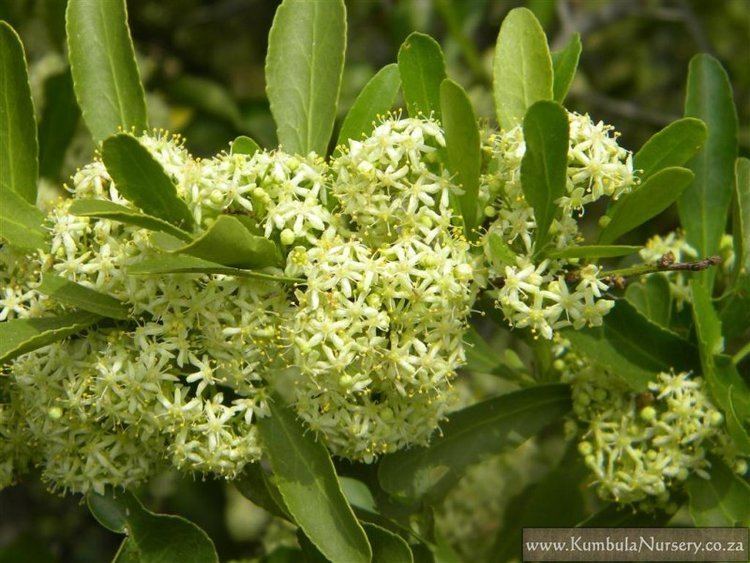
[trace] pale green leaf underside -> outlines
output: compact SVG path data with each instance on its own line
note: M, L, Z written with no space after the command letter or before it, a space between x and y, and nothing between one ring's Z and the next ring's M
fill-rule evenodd
M119 128L126 130L133 128L139 133L148 127L144 92L135 59L134 50L127 23L127 12L125 0L69 0L66 15L67 42L75 92L86 124L96 141L100 141L117 132Z
M346 43L346 10L342 0L285 0L277 10L270 33L266 61L266 89L272 113L276 122L279 144L288 153L305 155L313 151L320 155L326 154L335 119L342 76Z

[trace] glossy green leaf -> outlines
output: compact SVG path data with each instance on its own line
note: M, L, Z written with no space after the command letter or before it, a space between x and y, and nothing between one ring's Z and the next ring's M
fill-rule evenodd
M265 471L259 462L256 462L246 465L239 477L232 482L242 495L268 512L284 519L291 520L277 487L271 483Z
M148 214L164 220L180 228L191 229L195 222L186 203L178 197L175 185L159 163L137 139L127 134L118 134L106 139L102 146L102 159L120 194Z
M560 105L554 102L540 101L530 107L523 121L523 130L526 148L521 164L521 180L523 192L528 202L533 208L537 227L535 243L535 252L544 248L548 238L549 229L559 209L556 201L565 194L567 175L567 157L569 142L569 130L567 113Z
M278 8L270 31L266 61L266 87L272 113L276 123L279 143L286 152L307 155L311 150L321 155L326 154L335 119L344 63L346 43L346 11L343 0L323 0L311 2L304 0L284 0Z
M743 157L737 159L735 170L736 179L735 184L735 198L733 218L733 234L734 240L736 281L740 277L739 273L747 273L750 269L750 159Z
M97 143L121 129L128 131L133 127L138 134L148 127L144 92L135 59L133 44L129 33L125 0L68 0L66 19L67 42L74 88L84 121Z
M421 113L428 117L431 113L439 118L441 114L440 93L440 85L446 77L445 63L442 51L439 44L431 37L422 33L415 32L408 36L400 48L398 54L398 64L402 85L404 99L410 116L415 117Z
M552 53L553 73L553 99L558 102L562 103L567 95L576 73L582 48L580 34L574 33L564 48L557 52Z
M502 352L492 346L471 326L464 334L464 339L467 362L465 368L468 372L498 375L510 381L528 381L530 378L522 361L512 349L506 347Z
M544 31L536 18L531 11L525 8L515 8L509 12L501 26L497 41L493 66L493 89L498 122L502 129L508 130L521 123L530 107L539 100L553 100L553 70L552 61Z
M39 169L40 175L54 181L58 179L65 155L76 131L80 114L73 90L71 73L67 70L65 72L51 76L44 84L45 102L39 125Z
M510 501L505 510L502 527L498 531L492 551L494 562L503 563L512 559L522 561L522 537L524 528L553 527L572 527L582 520L586 513L581 485L589 474L576 447L571 445L558 466L551 471L541 480L528 486ZM555 510L550 510L550 503L553 498Z
M606 258L626 256L636 253L643 248L639 246L621 245L584 245L580 246L571 246L561 249L557 249L547 252L547 256L551 258L563 258L567 259L574 258Z
M360 140L363 135L370 134L374 128L374 124L380 116L384 115L394 106L401 84L401 80L398 65L393 63L385 66L372 77L362 90L349 110L342 124L338 138L337 145L345 145L349 139Z
M378 475L382 488L399 499L419 499L425 497L429 500L438 498L461 477L466 468L488 456L516 447L548 425L558 421L568 412L571 406L569 388L565 385L553 384L533 387L484 401L454 413L442 427L442 434L435 437L428 447L415 447L384 456L380 464Z
M260 148L257 142L248 136L238 136L231 144L231 154L242 154L251 156L260 150Z
M735 160L737 156L738 119L733 99L733 92L726 73L719 62L708 54L698 54L690 61L685 108L685 116L701 119L707 125L708 133L703 149L687 165L695 173L695 179L678 200L678 210L682 226L685 230L687 240L700 256L712 256L718 252L720 240L725 231L733 190ZM697 275L712 286L715 273L713 268Z
M175 274L217 274L252 279L269 282L292 283L302 282L302 278L295 278L226 266L193 256L180 254L166 254L159 257L141 261L128 267L128 275L152 275Z
M374 498L371 491L365 483L357 479L348 477L338 476L339 484L346 499L352 507L359 508L374 513L378 512Z
M449 79L444 79L440 86L440 99L442 111L442 120L445 136L448 168L454 176L454 182L460 186L464 193L457 197L461 213L463 217L466 236L472 241L476 236L476 228L478 224L478 202L479 180L482 160L480 136L476 116L470 100L461 86Z
M36 197L38 169L38 150L36 125L23 46L16 32L5 21L0 21L0 91L3 95L0 99L0 163L0 191L14 191L32 205L36 203Z
M157 514L145 509L137 498L127 491L119 491L114 494L110 491L103 495L91 493L87 496L87 504L94 517L103 525L113 531L128 534L127 544L118 551L116 562L165 563L175 561L186 563L218 563L219 559L213 543L203 530L193 523L181 517L173 515Z
M639 188L619 198L611 207L607 214L609 222L601 232L599 241L604 245L613 242L623 235L646 222L666 209L679 198L693 180L694 176L689 169L677 167L663 169L649 177Z
M44 235L35 231L31 231L24 225L12 219L5 215L0 215L0 240L21 251L27 253L32 253L47 246L47 240Z
M38 208L28 202L19 194L10 190L0 190L0 239L6 242L11 246L23 251L30 253L47 246L48 232L41 226L45 216Z
M116 319L128 319L130 311L127 305L108 295L58 276L46 273L43 278L37 290L42 293L64 304L105 317Z
M702 147L706 139L707 131L705 124L701 120L687 117L673 122L652 136L635 155L634 166L639 171L638 175L642 182L655 173L665 168L682 166L692 158Z
M698 353L689 343L673 333L650 321L626 300L618 300L616 306L603 318L603 326L586 328L579 330L571 329L563 332L577 352L604 367L621 378L636 391L645 391L649 382L653 380L657 373L674 369L680 371L692 371L698 362Z
M693 316L701 359L701 363L705 372L709 371L713 363L713 357L724 351L724 340L722 334L721 324L718 315L713 306L708 288L696 278L689 281L691 293Z
M186 254L223 265L246 268L261 268L269 266L278 266L281 262L281 256L274 242L264 237L251 234L239 220L229 215L220 215L210 226L207 230L192 242L176 251L182 254Z
M672 305L672 297L669 282L666 276L657 273L649 275L643 281L629 284L625 293L625 298L642 314L653 322L663 327L669 327L671 319Z
M372 547L372 563L413 563L414 559L411 550L405 540L398 535L374 524L366 523L363 526Z
M115 221L155 231L166 233L186 241L191 240L190 234L159 218L141 213L128 207L107 200L89 199L76 200L72 203L69 211L73 215L87 217L93 217Z
M731 471L721 459L711 459L710 479L704 479L697 475L691 476L687 482L687 490L689 498L689 512L696 526L713 527L721 527L750 526L750 485L740 477Z
M501 235L498 232L494 231L489 234L488 245L491 260L496 269L501 270L506 266L515 266L517 255L503 239Z
M334 563L370 562L372 552L365 533L341 491L331 459L324 445L296 418L295 414L277 398L269 404L271 416L258 419L257 423L260 435L273 468L274 483L278 488L291 515L306 535L322 554Z
M24 354L60 340L79 332L101 319L99 315L76 312L54 317L15 319L0 323L0 366Z

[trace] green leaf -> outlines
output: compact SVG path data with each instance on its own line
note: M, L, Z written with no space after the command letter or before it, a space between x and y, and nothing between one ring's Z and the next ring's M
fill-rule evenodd
M264 237L251 234L239 220L229 215L220 215L205 232L189 244L176 250L177 253L190 255L226 266L254 268L261 268L269 266L278 266L281 261L281 256L274 242Z
M74 89L81 109L83 118L95 141L99 142L121 129L128 131L133 127L137 134L148 128L144 90L141 83L127 21L127 10L125 0L68 0L66 15L67 42Z
M540 481L529 485L509 502L505 510L502 527L498 532L492 549L493 561L500 563L513 559L522 560L522 537L524 528L553 527L571 527L576 525L586 514L581 484L589 474L575 446L571 444L568 448L559 465L551 471ZM550 499L554 499L555 510L550 510Z
M503 239L499 233L494 231L489 234L489 247L490 257L494 266L499 270L501 270L506 266L512 266L516 264L516 259L517 255Z
M673 515L662 510L658 509L648 512L634 510L632 506L615 503L611 503L579 523L576 527L580 527L584 528L591 527L610 527L617 528L626 527L631 528L646 527L663 527L672 519Z
M48 232L41 226L45 216L39 209L25 200L22 196L11 190L0 190L0 239L5 241L11 246L23 251L30 253L46 247Z
M552 250L546 253L549 258L563 258L567 259L574 258L607 258L625 256L636 253L643 248L641 246L619 245L585 245L581 246L571 246L561 249Z
M440 98L445 136L448 168L455 176L455 181L462 189L464 193L457 198L464 221L464 227L467 238L471 240L476 238L476 228L479 224L478 215L478 202L479 180L481 169L481 141L476 116L470 101L463 88L450 79L444 79L440 86Z
M629 284L625 293L625 299L629 302L642 314L653 322L663 327L669 327L671 322L672 298L669 282L666 276L657 273L647 276L644 281Z
M689 512L696 526L711 527L724 527L750 526L750 485L730 470L721 459L711 459L710 479L704 479L696 475L691 476L687 481L686 486L689 497Z
M120 194L148 214L160 218L181 228L189 229L194 226L194 220L190 211L185 202L178 197L175 185L159 163L137 139L127 134L118 134L106 139L102 146L102 159Z
M736 274L735 283L739 280L741 273L747 273L750 268L750 159L741 156L736 162L736 173L733 229L735 256L735 270Z
M101 319L98 315L76 312L54 317L18 319L0 322L0 366L24 354L60 340L79 332Z
M537 228L535 244L535 252L543 249L547 241L549 229L559 209L556 201L565 194L567 175L567 157L569 142L569 130L567 113L560 105L554 102L540 101L530 107L523 121L523 130L526 148L521 164L521 179L523 192L529 204L533 207Z
M564 331L565 338L569 340L577 352L609 370L615 375L619 376L636 391L644 391L657 373L673 369L681 371L692 371L698 362L698 353L689 343L673 333L650 321L635 309L628 301L618 300L615 307L604 317L603 326L578 330L570 329Z
M571 37L566 46L560 51L552 53L553 73L554 78L553 83L553 99L558 102L562 103L565 99L572 83L577 69L582 48L581 41L579 33L574 33Z
M673 122L652 136L635 155L634 168L640 170L639 177L642 182L655 173L665 168L685 165L700 149L706 140L707 132L706 126L701 120L687 117Z
M366 523L363 526L372 547L372 563L413 563L414 559L408 544L400 536L374 524Z
M269 405L271 416L258 419L257 423L261 438L272 464L275 484L281 493L287 508L305 534L323 555L335 563L370 562L372 551L365 534L341 491L331 459L325 447L314 435L306 429L289 408L282 404L280 398L276 397Z
M342 124L337 141L337 146L346 144L349 139L360 140L362 136L372 132L377 119L388 112L394 104L401 85L401 80L398 65L394 63L385 66L372 77L364 87L349 110Z
M689 283L691 292L693 315L702 365L705 372L709 372L713 364L713 357L723 352L724 348L724 341L720 321L711 301L711 296L706 286L697 279L691 279Z
M380 483L384 490L399 498L436 500L461 477L466 468L488 456L516 447L548 425L558 421L571 409L570 391L567 385L554 384L538 386L514 392L479 403L454 413L442 427L442 434L435 437L429 446L403 450L383 457L378 473Z
M255 504L270 513L285 519L291 520L277 487L271 483L262 466L258 461L245 466L242 473L233 483L240 493Z
M215 81L201 77L186 75L182 75L169 83L168 92L171 100L175 103L196 109L208 115L224 121L240 129L242 128L242 118L240 110L235 100L226 87Z
M105 219L116 221L154 231L167 233L185 241L193 240L190 234L159 218L144 214L128 207L106 200L86 199L84 200L76 200L72 203L69 211L72 215Z
M339 476L339 483L345 497L349 503L353 507L365 510L369 512L377 514L378 512L374 498L371 491L365 483L357 479Z
M184 563L218 563L219 559L213 543L203 530L193 523L181 517L172 515L157 514L145 509L139 500L129 492L125 491L114 493L110 491L103 495L91 493L87 496L87 505L94 516L102 525L115 532L128 534L126 542L117 553L115 561L147 563L163 563L177 561Z
M470 372L498 375L510 381L521 381L528 377L523 363L515 352L511 348L506 348L501 352L491 346L484 339L474 328L470 327L464 335L467 362L465 368Z
M440 85L446 77L445 63L440 45L430 36L417 32L412 32L401 46L398 53L398 65L402 83L403 93L409 115L415 117L421 113L426 116L434 114L438 119L441 115L440 92Z
M128 275L152 275L175 274L217 274L258 280L270 282L291 283L302 283L303 279L264 273L251 270L229 267L193 256L177 254L173 255L166 254L155 258L141 261L128 267Z
M242 154L252 156L261 149L255 140L247 136L238 136L231 144L231 154Z
M335 119L343 69L346 44L346 11L343 0L324 0L312 2L301 0L284 0L277 10L269 36L266 64L266 87L272 113L276 122L279 142L283 149L289 153L306 155L312 150L321 156L326 154Z
M493 66L493 89L498 122L503 130L509 130L522 122L528 110L536 101L553 99L553 70L552 61L544 31L536 18L531 11L525 8L515 8L509 12L502 24L497 41Z
M46 273L37 289L40 292L62 303L105 317L116 319L128 319L130 311L127 305L108 295L55 275Z
M58 179L65 155L76 131L80 113L75 98L70 71L65 72L51 76L44 84L44 96L45 102L39 126L39 171L42 176L54 181Z
M624 195L612 205L607 214L610 221L601 232L599 241L604 244L613 242L623 235L654 217L666 209L683 194L689 184L693 181L694 175L689 169L677 167L663 169L649 177L641 186L632 192Z
M0 192L14 191L32 205L36 203L38 164L38 149L36 125L23 46L18 36L11 26L0 20L0 92L4 93L0 101L0 177Z
M718 253L720 240L725 231L733 190L735 160L737 153L738 120L733 98L733 92L726 73L719 62L708 54L698 54L690 62L684 115L701 119L707 125L708 133L703 150L687 165L695 173L695 180L684 192L678 202L678 211L687 240L700 256L711 256ZM715 273L713 268L697 275L712 286Z

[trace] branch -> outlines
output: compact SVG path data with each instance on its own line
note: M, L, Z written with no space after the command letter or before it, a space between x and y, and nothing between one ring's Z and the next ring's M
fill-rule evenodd
M617 286L624 285L625 278L644 275L652 273L671 271L683 271L696 272L705 270L722 262L721 256L713 256L699 260L690 262L676 262L673 252L668 252L653 264L642 264L630 267L606 271L602 272L600 279Z

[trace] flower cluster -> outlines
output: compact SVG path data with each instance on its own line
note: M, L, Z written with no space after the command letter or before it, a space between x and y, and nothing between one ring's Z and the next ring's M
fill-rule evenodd
M520 177L520 165L526 149L521 126L491 137L485 149L491 159L490 171L482 178L480 198L485 206L485 215L495 218L484 237L485 254L491 259L491 237L497 237L517 255L515 263L498 264L490 259L490 277L501 278L504 284L493 294L510 325L528 328L550 340L555 329L571 325L577 328L599 325L614 303L603 296L608 288L599 278L599 268L593 265L582 268L575 282L566 281L567 267L571 264L569 260L550 258L539 261L533 257L536 226L533 209L524 197ZM631 153L618 145L617 135L611 126L594 122L587 116L569 112L569 145L566 194L557 201L560 211L550 227L551 249L561 249L582 239L574 214L584 214L584 206L605 196L615 199L630 190L635 183Z
M574 413L581 430L578 448L587 467L592 471L599 495L604 499L624 503L639 503L644 506L665 506L670 497L670 490L694 474L707 479L710 464L706 456L712 452L726 456L726 438L722 414L711 404L704 381L687 373L659 372L644 393L635 393L621 378L582 362L564 378L572 382ZM748 467L741 458L730 459L739 472Z

